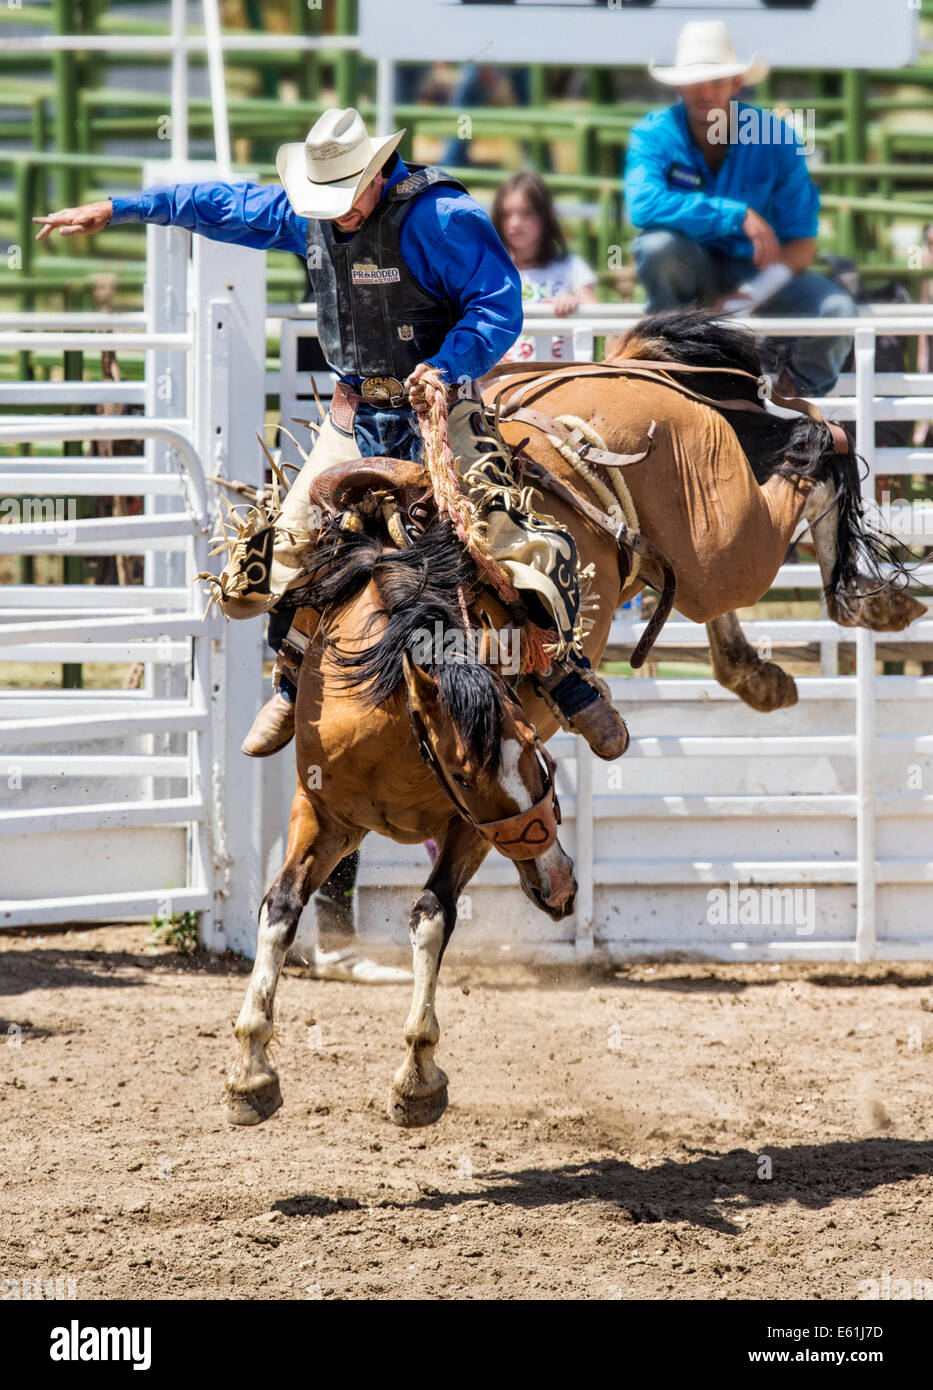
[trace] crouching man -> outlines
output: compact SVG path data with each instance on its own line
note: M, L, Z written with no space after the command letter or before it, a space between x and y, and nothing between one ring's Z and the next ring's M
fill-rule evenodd
M794 129L771 113L737 100L740 90L764 78L768 67L756 57L739 61L727 28L721 21L687 23L679 39L674 67L650 67L654 79L679 93L679 103L645 117L631 132L623 174L628 217L640 231L632 249L650 313L691 305L780 316L857 317L857 305L843 289L810 269L815 257L819 199ZM823 395L832 389L852 344L849 336L812 336L786 342L772 364L775 389L786 395Z

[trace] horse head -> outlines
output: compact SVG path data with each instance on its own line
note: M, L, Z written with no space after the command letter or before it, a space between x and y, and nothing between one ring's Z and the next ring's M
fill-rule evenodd
M560 815L553 779L554 764L509 686L492 667L461 657L450 658L430 670L415 663L406 652L403 665L410 722L422 756L459 814L500 853L514 861L526 896L557 921L571 913L577 886L572 863L556 838Z

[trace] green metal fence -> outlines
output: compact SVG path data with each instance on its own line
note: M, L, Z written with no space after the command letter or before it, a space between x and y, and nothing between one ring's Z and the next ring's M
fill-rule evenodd
M141 298L143 239L140 229L120 227L97 240L35 243L31 218L45 210L139 186L143 159L110 157L100 152L113 137L153 141L166 110L166 95L104 86L107 64L169 64L169 54L5 53L0 49L5 148L0 153L0 228L0 240L15 248L0 267L0 302L9 307L88 306L95 275L104 263L118 274L118 304L131 308ZM933 133L933 55L923 53L918 67L900 72L774 72L758 89L756 98L769 105L805 106L815 112L817 156L811 167L822 194L821 250L854 257L870 281L897 276L909 284L930 272L905 257L904 247L933 216L928 150ZM624 257L633 232L623 217L620 172L631 127L656 102L643 71L601 68L586 70L583 99L559 96L560 70L534 66L530 71L531 106L460 108L415 104L397 105L396 117L407 129L403 155L455 136L458 119L469 116L474 141L499 142L503 157L492 166L457 170L482 199L517 166L546 171L567 220L572 245L598 266L606 295L617 292L616 277L606 264L608 247ZM356 104L370 120L375 115L375 65L354 52L322 50L308 53L234 52L226 54L231 138L244 163L233 166L274 180L274 149L309 126L328 104ZM51 0L4 14L5 32L39 24L58 34L165 36L167 28L143 17L110 14L105 0ZM270 23L305 35L353 34L357 26L357 0L326 0L321 10L296 0L241 0L241 17L246 30L270 32ZM292 257L270 256L270 287L284 298L301 290L302 272ZM212 105L205 97L190 99L190 139L210 141ZM922 15L933 22L933 0L924 0ZM283 80L300 99L283 99Z

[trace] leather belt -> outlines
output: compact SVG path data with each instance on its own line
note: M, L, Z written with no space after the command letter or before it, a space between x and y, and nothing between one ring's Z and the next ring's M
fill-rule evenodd
M397 378L375 377L366 379L362 384L362 392L355 391L342 381L337 381L334 388L329 413L333 424L344 433L353 435L356 410L362 404L390 409L410 408L409 399ZM372 393L378 388L371 388L370 394L366 394L366 388L369 382L392 383L393 388L398 387L401 394L391 395L387 389L385 395ZM448 405L452 406L461 398L460 387L448 387L447 397Z
M364 403L370 405L378 405L390 408L401 408L409 405L409 397L402 384L397 378L380 376L368 378L362 382L361 391L357 392L341 381L336 382L333 395L341 397L355 406ZM450 386L447 391L447 401L450 406L462 398L459 386Z

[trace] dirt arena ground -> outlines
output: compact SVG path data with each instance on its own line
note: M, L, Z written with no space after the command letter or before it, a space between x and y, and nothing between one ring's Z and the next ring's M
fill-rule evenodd
M74 1277L78 1298L858 1299L886 1275L933 1297L930 1215L933 1210L933 968L923 965L639 965L600 979L546 979L514 964L478 966L451 952L439 991L440 1061L450 1076L451 1109L431 1130L400 1131L387 1122L384 1100L400 1058L408 987L370 988L312 981L288 968L279 991L277 1060L286 1105L266 1126L231 1130L221 1119L220 1099L248 966L240 960L192 961L149 947L147 927L0 937L2 1174L0 1178L0 1279Z

